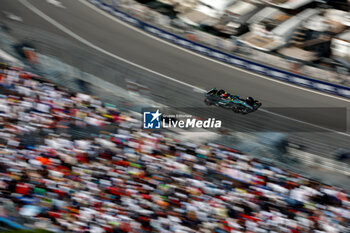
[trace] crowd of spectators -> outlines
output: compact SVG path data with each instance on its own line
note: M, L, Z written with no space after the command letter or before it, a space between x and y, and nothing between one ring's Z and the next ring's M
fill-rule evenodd
M140 119L105 105L95 98L85 94L77 94L66 91L29 73L16 69L5 67L0 71L0 132L1 136L0 163L0 195L2 204L12 201L21 215L29 217L35 221L48 223L47 228L57 232L81 232L85 233L120 232L170 232L174 233L187 232L326 232L333 233L350 232L350 207L349 196L345 191L309 180L303 177L270 165L263 164L255 159L236 150L213 144L198 145L177 140L168 134L140 130ZM72 123L85 131L94 126L110 125L116 128L114 132L105 132L101 135L87 138L73 139L69 133L57 134L58 130ZM23 139L33 135L44 138L36 145L29 144Z

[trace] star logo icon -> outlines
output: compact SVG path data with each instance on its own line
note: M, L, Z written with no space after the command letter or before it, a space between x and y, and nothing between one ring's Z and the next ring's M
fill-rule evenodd
M143 128L146 129L160 129L161 127L161 120L160 115L161 117L162 113L160 113L159 109L156 111L151 111L153 112L146 111L148 112L143 112Z
M161 112L160 114L158 109L156 112L151 114L153 116L151 120L151 122L152 122L157 119L158 119L159 116L161 116Z

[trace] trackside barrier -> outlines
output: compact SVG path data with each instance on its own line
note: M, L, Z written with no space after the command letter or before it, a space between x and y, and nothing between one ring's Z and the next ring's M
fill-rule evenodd
M16 222L10 220L3 217L0 217L0 223L1 225L6 227L8 228L12 228L16 230L24 230L28 228L24 227Z
M296 157L303 163L307 165L316 167L324 169L336 171L340 173L349 177L350 177L350 165L348 165L348 164L324 157L316 155L303 151L292 148L289 148L288 150L290 154Z
M277 80L283 81L304 87L348 98L350 98L350 88L343 86L322 81L289 72L264 65L241 58L206 46L189 40L156 27L144 22L117 9L111 5L105 3L100 0L87 0L88 2L124 21L149 33L185 48L189 49L193 51L213 58L240 68L270 77Z

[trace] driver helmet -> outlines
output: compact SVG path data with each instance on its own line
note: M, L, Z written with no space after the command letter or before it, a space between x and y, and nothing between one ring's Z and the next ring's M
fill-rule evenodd
M222 94L223 99L224 98L226 98L230 95L226 92Z
M246 100L247 103L251 105L254 104L254 99L251 97L247 97Z

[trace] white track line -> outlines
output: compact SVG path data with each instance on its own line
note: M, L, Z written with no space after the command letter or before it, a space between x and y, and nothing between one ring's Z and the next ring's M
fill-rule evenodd
M198 88L192 85L173 78L167 76L147 68L134 63L118 56L99 47L90 42L76 34L72 31L56 21L41 11L26 0L19 0L22 4L39 16L47 21L59 29L80 42L98 51L116 59L124 62L140 69L142 69L148 72L155 74L164 78L192 88L198 89ZM206 90L202 89L200 89L204 91Z
M200 91L205 92L206 90L176 79L170 77L157 72L132 62L120 57L97 46L76 34L72 31L56 21L41 11L26 0L19 0L23 5L62 31L84 44L98 51L116 59L144 70L151 73L155 74L164 78L183 85ZM324 130L332 132L346 136L350 136L350 134L340 132L320 126L288 117L262 109L260 111L266 112L286 119L301 123ZM93 7L93 9L97 10L101 13L125 25L146 35L156 39L173 46L172 44L159 39L144 32L134 28L127 24L111 16L103 11ZM194 53L193 54L229 67L235 69L241 70L248 73L267 79L274 81L276 81L272 79L249 72L245 71L244 69L240 69L217 61ZM336 98L350 102L350 100L348 100L330 95L325 94L292 85L290 85L297 88L302 89L334 98ZM176 46L174 46L188 52L192 53L192 52ZM81 2L85 4L85 0L78 0ZM289 85L283 82L277 81L277 82L287 85Z

